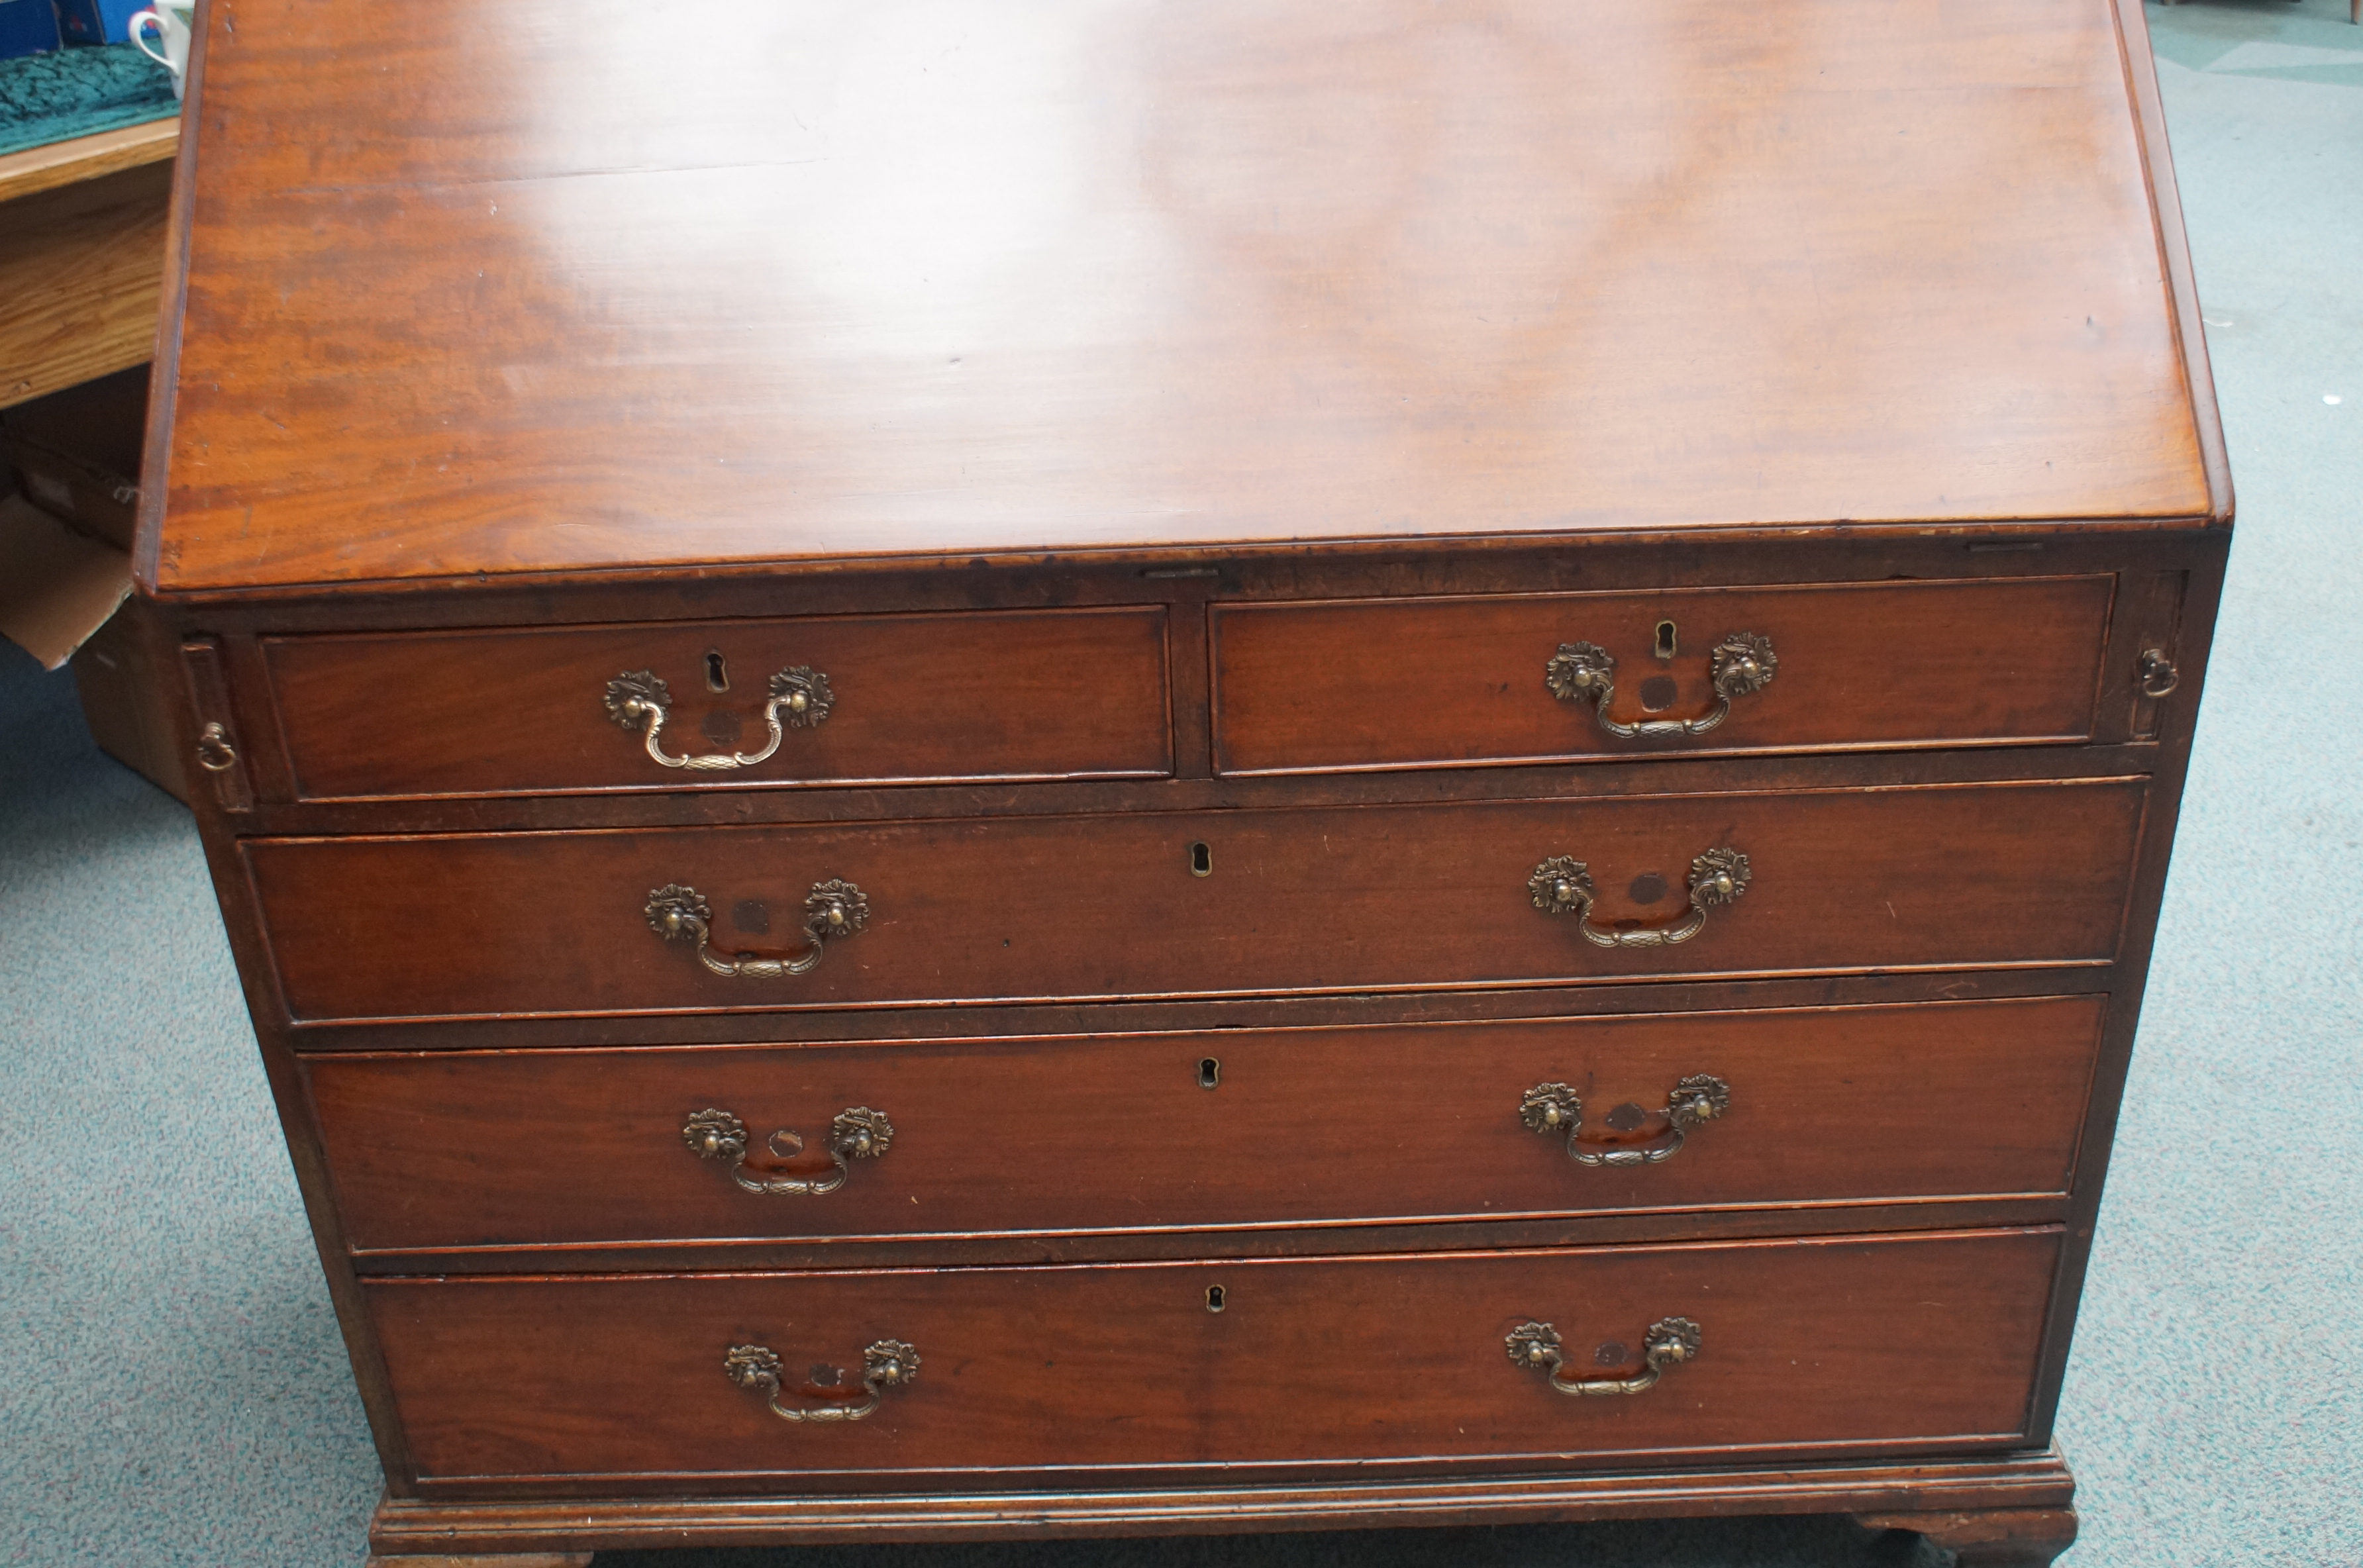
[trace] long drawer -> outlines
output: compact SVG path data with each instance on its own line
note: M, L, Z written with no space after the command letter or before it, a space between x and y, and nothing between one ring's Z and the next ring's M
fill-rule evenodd
M1152 1467L1430 1463L1525 1458L1556 1463L1640 1455L1841 1454L2007 1444L2024 1433L2059 1234L2047 1231L1338 1259L646 1277L364 1281L410 1451L427 1480L571 1476L772 1476ZM1659 1376L1632 1394L1561 1396L1551 1379L1647 1381L1653 1352ZM861 1419L790 1420L772 1413L863 1409Z
M244 841L287 1005L299 1021L1401 989L1668 977L2107 962L2115 953L2142 820L2147 780L2137 779L1108 816L970 819L803 827L704 828L370 838Z
M365 1253L558 1243L1063 1233L1559 1215L1992 1196L2058 1196L2068 1191L2105 1001L2089 997L1432 1025L860 1045L318 1055L305 1066L350 1244Z
M2098 576L1521 595L1219 606L1212 613L1217 769L1233 774L1537 762L1645 755L2074 742L2091 737L2114 580Z
M549 793L572 790L1162 776L1172 769L1163 607L823 617L515 630L291 636L262 644L299 798Z

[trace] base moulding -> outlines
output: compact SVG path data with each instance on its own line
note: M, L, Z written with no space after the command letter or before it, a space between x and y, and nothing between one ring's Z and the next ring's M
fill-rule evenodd
M372 1562L389 1568L582 1568L591 1551L674 1547L820 1544L847 1539L927 1540L1218 1533L1553 1522L1660 1517L1850 1513L1872 1528L1916 1529L1972 1564L2046 1564L2074 1540L2073 1478L2056 1451L1973 1461L1801 1467L1436 1477L1348 1483L1017 1491L950 1491L756 1496L478 1500L383 1499L371 1526Z

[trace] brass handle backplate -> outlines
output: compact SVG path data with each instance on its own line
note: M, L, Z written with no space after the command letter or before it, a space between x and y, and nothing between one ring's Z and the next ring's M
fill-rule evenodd
M1666 1132L1647 1143L1636 1144L1586 1143L1580 1136L1583 1105L1578 1093L1565 1083L1539 1083L1525 1093L1518 1110L1529 1130L1546 1135L1564 1130L1568 1153L1580 1165L1622 1167L1664 1163L1681 1150L1688 1130L1722 1116L1728 1110L1730 1092L1727 1083L1711 1075L1690 1075L1680 1080L1659 1114L1670 1123Z
M1552 1324L1530 1320L1515 1328L1504 1340L1509 1359L1517 1365L1546 1373L1552 1389L1568 1396L1635 1395L1656 1386L1668 1367L1695 1359L1701 1349L1701 1326L1686 1318L1670 1316L1650 1325L1644 1339L1644 1370L1627 1376L1576 1379L1560 1375L1564 1359L1561 1338Z
M1613 720L1608 712L1614 689L1614 659L1603 647L1586 642L1562 644L1545 667L1546 687L1562 702L1589 702L1600 727L1619 738L1655 739L1703 734L1715 729L1728 717L1734 700L1762 690L1777 673L1778 659L1769 638L1752 632L1736 632L1725 636L1711 651L1709 675L1717 703L1706 712L1688 719L1644 720L1628 723Z
M729 1110L711 1108L692 1114L682 1130L682 1141L703 1159L729 1159L731 1179L746 1191L779 1195L825 1195L841 1188L849 1175L849 1160L882 1156L891 1146L895 1132L885 1113L859 1105L841 1111L831 1123L826 1147L832 1159L832 1170L825 1176L799 1176L747 1168L748 1137L744 1123ZM767 1142L772 1155L785 1160L804 1150L804 1138L791 1130L773 1132Z
M806 952L784 959L715 952L711 943L711 905L694 888L673 883L651 891L644 911L651 929L667 940L693 940L700 962L710 971L725 977L767 978L803 975L818 966L827 942L858 934L867 924L870 904L860 888L847 880L836 879L815 884L805 900L803 929L812 944Z
M864 1349L861 1385L866 1397L857 1404L824 1403L799 1406L781 1403L782 1361L775 1352L764 1345L738 1345L728 1348L725 1364L726 1375L736 1386L766 1394L771 1411L782 1419L796 1423L851 1422L863 1419L876 1410L884 1389L904 1386L915 1381L921 1361L915 1348L907 1342L887 1339L872 1342ZM826 1367L815 1367L815 1382L840 1379L843 1374Z
M666 767L713 772L755 766L769 759L781 746L785 728L813 728L826 720L835 701L826 675L809 667L798 666L781 670L771 678L769 697L762 711L769 735L767 744L758 752L672 756L664 751L660 739L672 703L667 683L648 669L625 672L608 683L604 700L607 713L619 727L642 733L649 757Z
M1580 932L1587 941L1603 947L1655 947L1670 945L1690 940L1703 929L1711 908L1734 902L1747 889L1751 876L1747 856L1736 850L1720 847L1704 851L1692 861L1688 882L1689 914L1671 926L1637 929L1603 929L1592 924L1589 918L1597 893L1586 863L1566 856L1554 856L1537 865L1527 884L1533 907L1553 916L1576 914Z

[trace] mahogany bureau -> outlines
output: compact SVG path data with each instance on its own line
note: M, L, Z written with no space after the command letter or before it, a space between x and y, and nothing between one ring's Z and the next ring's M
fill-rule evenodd
M370 1542L382 1561L576 1562L604 1548L1822 1511L1921 1531L1975 1563L2046 1562L2074 1537L2070 1475L2048 1440L2139 1000L2228 538L2232 499L2136 0L2002 0L1955 7L1714 3L726 5L691 27L660 6L211 0L193 71L139 571L186 681L206 851L387 1482Z

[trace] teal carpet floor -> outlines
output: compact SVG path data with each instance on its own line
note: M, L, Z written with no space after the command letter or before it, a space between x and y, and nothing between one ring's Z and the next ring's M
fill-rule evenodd
M2363 29L2347 26L2344 0L2213 0L2150 12L2240 499L2240 524L2152 983L2058 1429L2079 1476L2085 1530L2070 1568L2358 1568L2363 1557L2363 980L2362 690L2345 652L2363 601ZM249 1032L194 832L178 806L94 751L67 682L0 645L0 1562L25 1568L350 1568L378 1486L373 1458ZM815 1551L604 1555L599 1568L1775 1568L1937 1561L1913 1541L1810 1518L964 1548L866 1545Z

